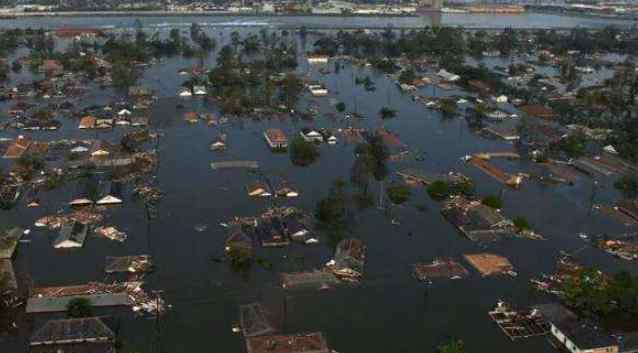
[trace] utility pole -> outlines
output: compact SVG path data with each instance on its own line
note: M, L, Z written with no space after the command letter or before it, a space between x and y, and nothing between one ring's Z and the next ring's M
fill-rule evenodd
M164 291L160 290L154 290L152 291L155 296L155 323L154 332L153 353L161 353L161 321L160 298L160 294Z

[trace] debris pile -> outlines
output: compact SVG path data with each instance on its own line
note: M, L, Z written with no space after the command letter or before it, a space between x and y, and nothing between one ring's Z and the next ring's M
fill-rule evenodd
M106 257L105 273L116 273L121 272L138 273L149 272L152 270L153 264L150 255L139 255L137 256L109 257Z
M573 278L577 278L583 270L583 266L577 263L569 256L562 256L557 262L555 273L550 275L542 274L540 278L530 280L535 289L545 293L561 296L563 293L563 284Z
M542 336L549 333L550 325L544 319L537 310L527 311L518 311L514 310L505 302L499 301L495 309L489 312L490 317L511 340L526 338L537 336Z
M156 203L162 199L163 195L160 189L149 185L138 185L134 190L135 195L139 196L145 203L149 203L151 204Z
M39 219L35 222L35 227L46 227L50 230L59 230L63 225L75 222L78 222L87 225L97 224L103 221L104 217L99 208L92 209L86 209L76 210L67 215L62 215L46 216Z
M334 258L326 264L326 270L330 271L338 278L344 281L355 282L360 280L363 274L363 267L364 267L367 248L361 239L343 239L337 246Z
M106 238L112 240L122 242L127 239L127 234L118 230L114 227L110 226L106 227L107 226L103 226L96 228L94 232L98 235Z
M160 297L153 298L142 289L142 282L136 281L134 282L115 282L111 284L96 282L90 282L80 285L57 287L47 287L35 288L31 297L38 298L51 298L74 297L115 294L126 294L134 312L143 312L152 314L161 313L166 309L163 301Z

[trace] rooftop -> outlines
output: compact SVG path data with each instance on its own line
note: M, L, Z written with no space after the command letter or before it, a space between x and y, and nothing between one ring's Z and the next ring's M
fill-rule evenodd
M538 104L528 105L520 107L519 109L528 115L533 117L545 119L552 119L556 116L555 112L551 109L542 105Z
M245 337L259 336L274 333L276 330L271 324L263 307L258 303L253 303L240 306L240 321L242 332Z
M39 329L34 332L30 339L30 345L65 344L80 343L90 341L106 341L113 340L115 336L112 330L98 317L87 317L89 318L51 320L47 322Z
M326 353L330 352L326 342L321 332L314 332L316 333L289 335L279 335L252 337L246 338L247 353Z
M584 350L608 347L617 346L618 342L609 335L604 333L596 326L590 322L579 319L576 314L558 303L545 304L538 305L534 308L538 309L545 319L555 326L573 342L579 349Z
M2 236L0 236L0 259L8 259L12 258L18 243L23 234L23 229L16 227L8 231Z

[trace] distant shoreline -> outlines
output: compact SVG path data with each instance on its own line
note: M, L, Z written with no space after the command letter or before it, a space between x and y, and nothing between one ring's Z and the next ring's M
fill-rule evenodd
M305 16L316 17L342 17L346 18L351 17L419 17L424 14L419 13L391 14L327 14L305 13L277 13L255 12L232 12L210 11L194 11L182 12L153 10L145 11L123 11L66 11L44 12L9 12L0 14L0 19L15 19L35 17L90 17L94 16L107 17L185 17L208 16L239 16L262 17ZM438 13L436 12L425 12L425 14Z

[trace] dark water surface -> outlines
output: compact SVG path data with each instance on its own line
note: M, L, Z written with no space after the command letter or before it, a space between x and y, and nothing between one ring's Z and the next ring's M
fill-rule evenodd
M511 343L486 316L499 297L522 305L549 300L529 290L529 278L552 269L559 251L581 249L585 244L575 235L580 232L626 231L604 217L588 215L592 180L582 177L575 186L542 186L530 181L519 191L507 190L504 194L505 216L525 215L546 241L511 240L482 246L463 238L439 214L439 204L430 200L423 189L415 189L409 203L392 211L400 226L393 225L383 211L373 208L357 215L353 236L363 239L369 248L365 279L360 286L319 292L283 294L278 288L278 272L316 268L330 259L333 251L325 245L306 247L296 244L287 249L260 249L258 255L274 262L273 272L255 268L245 275L234 274L227 266L210 260L222 254L226 231L218 224L233 217L257 215L268 207L268 201L249 199L244 186L256 179L243 170L212 171L208 163L215 160L244 159L257 160L266 174L283 177L301 188L301 197L286 203L312 212L318 199L326 195L334 178L348 178L353 160L353 145L322 145L320 161L307 168L292 167L287 154L271 154L261 135L267 127L280 127L292 137L304 126L345 127L352 123L324 116L334 110L326 97L317 100L323 116L313 123L292 120L236 121L222 128L184 124L182 114L186 110L217 111L198 99L182 100L188 109L177 110L175 93L183 79L176 70L192 65L190 61L175 58L147 69L143 82L155 88L161 98L152 110L152 125L164 134L159 145L161 161L156 179L165 196L159 207L159 218L147 223L143 206L129 197L123 206L109 211L107 221L130 235L124 244L90 237L83 249L65 251L52 249L51 240L57 235L37 228L27 238L33 242L21 245L16 262L22 271L28 271L37 286L60 285L103 280L104 256L152 254L158 269L147 277L146 289L164 289L164 298L172 307L162 324L162 352L243 352L242 337L231 333L231 325L238 320L238 304L262 299L281 318L286 333L322 330L333 348L343 353L427 353L452 336L464 339L468 352L520 353L543 353L555 351L541 338ZM369 118L355 124L372 129L382 125L399 134L404 143L427 154L424 162L407 161L390 164L391 174L403 167L416 167L437 173L454 169L473 177L481 194L497 194L503 186L472 167L463 165L459 158L475 152L512 150L512 144L484 139L471 133L462 118L446 120L402 95L390 80L367 69L347 66L337 74L323 75L302 60L299 71L326 84L332 97ZM509 256L520 276L513 278L482 278L474 271L469 279L458 281L437 281L430 288L410 278L411 264L441 256L460 257L462 253L487 251ZM44 195L41 208L27 209L23 203L13 210L0 212L2 223L30 227L37 218L56 212L70 199L73 184ZM123 315L121 331L129 352L150 352L154 322ZM586 246L577 256L581 261L611 270L635 270L635 265L617 260ZM131 26L133 18L56 19L34 22L46 26L74 25ZM64 128L57 132L32 134L39 139L94 138L96 133L77 130L77 121L63 118ZM208 151L208 145L221 130L228 134L229 148L223 155ZM30 323L25 323L22 337L0 345L0 352L22 352ZM371 75L378 89L371 93L354 84L354 76ZM377 118L380 107L388 105L398 110L398 118L383 122ZM598 202L618 196L607 181L596 197ZM107 90L91 94L85 102L106 102L113 93ZM196 20L200 18L143 19L145 25ZM116 142L127 129L118 128L98 136ZM527 162L502 162L510 170L528 170ZM462 21L456 16L444 16L444 20L488 23L479 17ZM218 39L223 43L229 41L231 29L223 29ZM6 25L34 25L23 20L2 22ZM567 19L572 26L595 20ZM209 225L204 233L193 230L196 224ZM0 137L14 137L15 131L1 131ZM336 28L342 19L326 19ZM304 264L290 260L303 254ZM264 19L257 20L279 22L286 18ZM223 20L214 16L201 21ZM434 93L431 88L423 88L423 93Z

